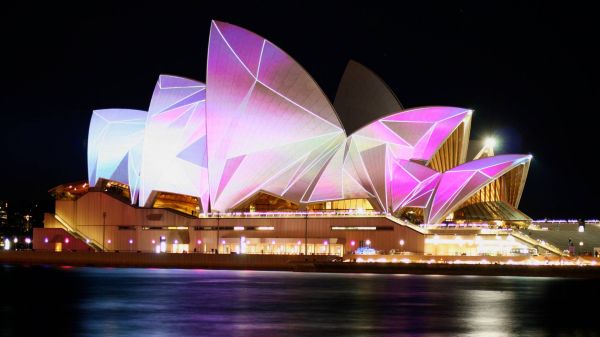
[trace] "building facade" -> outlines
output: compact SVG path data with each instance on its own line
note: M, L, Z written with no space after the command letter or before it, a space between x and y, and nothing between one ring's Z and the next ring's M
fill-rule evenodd
M398 250L425 253L429 226L440 226L449 222L499 228L526 224L530 219L518 209L531 159L531 155L494 155L493 150L483 149L473 158L468 158L472 110L439 106L404 109L388 86L367 68L355 62L348 63L333 105L309 74L287 54L269 41L245 29L226 23L213 21L210 29L206 83L165 74L159 77L147 111L124 109L106 109L93 111L88 138L88 181L58 186L50 191L56 198L56 214L47 217L46 227L63 228L78 235L95 249L185 252L225 252L275 254L344 254L365 248L389 252ZM365 113L380 117L361 126L353 123L347 130L337 115L353 116L353 122L365 123ZM36 237L34 244L48 247L51 239Z

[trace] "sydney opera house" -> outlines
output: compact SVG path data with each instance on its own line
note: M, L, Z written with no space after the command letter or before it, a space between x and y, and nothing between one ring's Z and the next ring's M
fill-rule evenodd
M469 141L473 110L455 107L433 106L405 109L387 85L367 68L351 60L343 74L333 105L304 68L271 42L242 28L224 22L211 22L207 61L206 83L176 76L160 75L146 111L121 108L95 110L91 117L88 142L88 180L58 186L49 191L56 199L56 214L46 214L45 228L35 230L34 249L73 250L280 254L344 254L367 251L446 255L515 254L533 247L509 234L511 228L525 226L532 220L518 209L532 156L526 154L495 155L492 145Z

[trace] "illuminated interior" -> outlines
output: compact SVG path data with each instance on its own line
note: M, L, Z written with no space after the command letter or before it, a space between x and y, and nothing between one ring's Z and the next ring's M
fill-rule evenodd
M152 206L154 208L166 208L174 210L191 215L197 216L201 213L201 209L198 198L190 196L179 194L163 192L156 193L156 197Z
M236 212L294 212L299 210L298 204L292 202L264 192L259 192L238 206L233 210Z
M220 243L219 248L220 252L227 254L233 253L244 254L261 254L294 255L300 255L304 254L306 249L307 255L331 255L344 256L344 244L331 242L329 239L309 239L308 247L304 245L304 239L296 238L250 238L242 237L240 238L223 238Z
M457 256L509 256L532 255L537 255L537 251L529 248L524 244L520 242L510 235L428 235L425 241L425 255Z
M307 205L307 209L310 210L321 211L325 210L340 211L356 211L361 212L374 211L375 209L370 202L366 199L345 199L347 200L327 201L327 202L311 204Z
M49 191L50 195L57 200L71 200L69 201L75 200L81 196L88 192L89 186L86 181L80 181L78 182L74 182L69 184L65 184L55 187Z

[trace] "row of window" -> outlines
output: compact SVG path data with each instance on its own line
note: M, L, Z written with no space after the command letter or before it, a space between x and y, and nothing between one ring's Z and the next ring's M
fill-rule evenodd
M193 230L200 231L212 230L235 231L272 231L276 228L272 226L199 226L195 226ZM393 226L332 226L329 228L333 231L393 231ZM186 226L143 226L141 230L187 230L190 228ZM135 226L118 226L118 230L135 230Z

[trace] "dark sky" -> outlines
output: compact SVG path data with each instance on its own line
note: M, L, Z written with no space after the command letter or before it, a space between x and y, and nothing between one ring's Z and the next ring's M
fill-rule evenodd
M455 2L425 3L416 1L391 7L374 1L318 3L298 2L294 5L281 1L269 4L259 1L248 1L238 4L228 1L180 3L164 0L161 5L112 5L107 2L79 5L5 5L0 12L2 75L0 95L0 198L19 199L47 198L47 189L62 183L86 179L86 141L91 110L112 107L147 109L156 78L162 73L184 76L204 81L210 20L215 19L239 25L265 37L286 51L304 66L332 100L347 60L354 59L373 69L389 84L406 108L427 105L459 106L475 110L471 138L477 140L494 133L501 141L501 153L532 153L534 157L520 208L532 217L598 217L599 190L597 157L600 134L594 120L598 112L599 82L598 19L593 8L566 1L563 6L546 2Z

